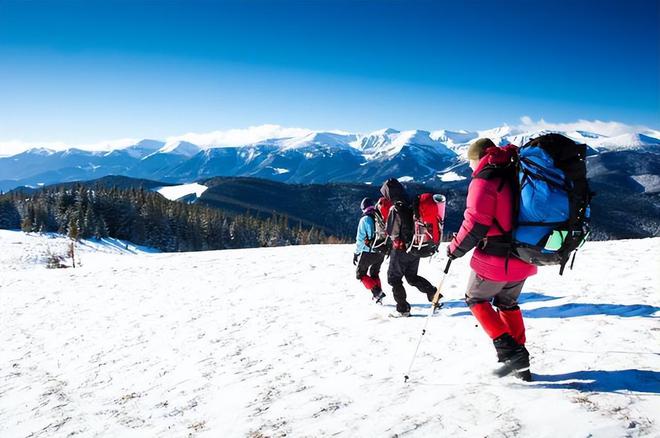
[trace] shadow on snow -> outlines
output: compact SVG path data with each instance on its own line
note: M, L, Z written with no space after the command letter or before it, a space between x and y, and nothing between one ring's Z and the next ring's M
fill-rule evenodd
M596 315L607 315L625 317L633 317L637 316L646 317L652 317L656 312L660 311L660 307L648 305L634 304L630 305L608 304L593 304L569 303L563 305L552 307L546 307L524 311L524 316L530 318L559 318L574 317Z
M524 318L565 318L598 315L605 315L625 317L656 317L655 314L660 311L660 307L642 304L631 304L629 305L617 304L566 303L561 305L544 307L527 310L523 309ZM542 302L555 300L562 297L551 296L534 292L522 293L519 299L520 304L535 302ZM446 308L466 307L464 303L456 301L444 304ZM469 312L460 312L451 315L455 317L466 316L472 314Z
M660 394L660 372L655 371L632 369L625 370L614 370L610 371L598 370L592 370L553 375L533 374L534 382L529 386L553 389L573 389L586 392L610 392L629 391Z
M533 292L525 292L520 295L518 302L521 304L532 302L540 302L556 300L561 298L561 297L546 295L541 293Z
M526 293L522 293L519 298L519 303L538 302L555 300L561 298L561 297L550 296L534 292L528 292ZM463 299L453 299L455 300L441 301L443 305L443 309L466 308L468 307ZM430 309L430 303L422 303L420 304L410 304L411 308L421 308ZM461 316L470 315L470 312L460 312L451 316ZM385 307L397 307L393 304L386 304Z

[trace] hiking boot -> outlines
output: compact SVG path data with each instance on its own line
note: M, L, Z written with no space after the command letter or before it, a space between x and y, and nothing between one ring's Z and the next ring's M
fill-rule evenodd
M515 372L514 376L526 382L530 382L532 381L532 377L531 372L528 368L527 370Z
M399 311L389 314L389 317L394 318L405 318L410 317L410 313L409 311L405 312L398 312Z
M525 347L515 342L509 333L505 333L493 341L498 357L498 362L504 364L493 373L499 377L503 377L515 372L521 373L529 370L530 365L529 360L529 354ZM529 377L531 380L531 373ZM527 376L522 376L522 378Z
M377 304L381 304L382 306L382 302L383 298L387 295L381 290L379 291L377 291L373 292L373 295L372 300Z
M437 288L433 288L433 290L432 292L428 292L426 293L427 297L427 299L429 302L433 302L433 298L434 298L436 291L437 293ZM443 296L441 293L439 296L439 298L440 300Z

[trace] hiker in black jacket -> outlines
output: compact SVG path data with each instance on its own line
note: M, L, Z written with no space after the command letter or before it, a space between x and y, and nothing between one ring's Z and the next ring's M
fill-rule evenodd
M396 309L400 317L410 317L410 305L406 299L406 291L403 285L403 276L408 283L427 295L428 302L432 302L436 289L428 280L418 275L418 270L420 259L418 255L410 253L408 249L414 233L413 213L411 204L403 186L395 179L388 179L381 188L382 195L392 202L393 206L389 213L387 223L387 232L393 243L387 275L388 283L393 287L393 296L397 304Z

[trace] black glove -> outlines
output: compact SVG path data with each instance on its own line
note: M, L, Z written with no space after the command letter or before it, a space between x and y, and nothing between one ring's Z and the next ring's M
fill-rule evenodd
M454 260L458 258L458 256L452 253L450 249L450 247L448 244L447 249L447 256L450 260Z
M353 265L357 265L359 255L355 253L353 255Z

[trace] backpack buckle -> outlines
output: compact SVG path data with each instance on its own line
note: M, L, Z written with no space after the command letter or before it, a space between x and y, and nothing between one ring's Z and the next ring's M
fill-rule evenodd
M477 245L478 248L482 250L484 250L488 245L488 237L485 237L479 241Z

